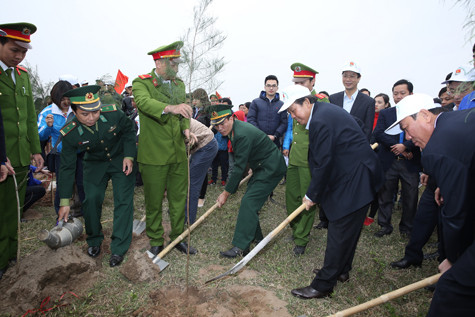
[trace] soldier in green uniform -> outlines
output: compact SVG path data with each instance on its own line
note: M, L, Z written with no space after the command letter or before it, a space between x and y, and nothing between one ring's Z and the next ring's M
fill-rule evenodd
M27 23L0 24L0 28L7 34L0 38L0 103L2 110L6 149L6 153L14 169L19 187L20 206L23 206L26 188L26 180L32 154L36 165L41 169L43 164L36 120L36 114L33 101L30 80L26 69L18 65L26 55L27 51L31 48L30 41L30 35L36 31L36 26ZM18 242L17 231L17 202L13 176L8 176L6 181L0 183L0 279L9 265L15 263Z
M289 122L283 145L283 154L289 157L289 161L287 173L286 196L286 208L288 214L292 213L295 209L299 207L310 183L311 175L308 165L308 149L309 141L308 137L309 131L290 116L288 118ZM293 238L295 245L293 250L294 254L298 256L304 254L307 245L309 241L309 235L314 222L316 208L314 206L308 210L305 210L290 223L293 233ZM294 73L293 78L294 83L308 88L311 93L319 98L321 102L329 102L329 100L322 95L316 93L314 89L315 81L315 77L318 72L311 68L301 63L295 63L291 65L291 69Z
M178 41L147 53L153 57L156 67L148 74L141 75L133 81L133 92L140 117L140 134L138 148L138 158L139 168L143 179L146 211L146 231L149 238L151 247L150 252L156 255L163 249L164 239L164 230L162 224L162 204L165 190L167 190L171 228L169 236L172 241L184 231L185 208L187 196L188 178L188 169L186 147L185 143L189 138L190 118L192 114L192 108L185 103L185 86L182 80L176 77L181 49L183 42ZM193 254L197 251L183 242L174 247L182 252Z
M103 237L101 222L102 206L108 182L112 180L114 199L114 212L112 238L110 249L112 254L109 263L112 268L120 264L130 245L132 238L133 210L133 202L135 179L135 171L133 167L133 161L136 154L135 131L133 122L121 111L114 105L101 106L98 94L101 86L89 85L68 91L63 96L71 99L71 107L76 116L71 122L63 127L59 132L63 135L59 183L62 187L60 194L60 206L58 220L67 220L70 210L69 201L72 196L77 153L85 151L84 160L83 179L85 194L83 208L88 247L87 252L89 256L96 257L100 254Z
M248 183L246 192L242 198L232 243L233 247L225 252L221 252L222 256L231 258L248 253L251 241L260 241L263 237L260 226L258 213L271 193L285 174L286 168L283 157L279 150L266 134L259 129L248 123L237 120L232 116L232 105L224 105L210 106L211 116L211 122L222 135L230 138L233 149L235 161L234 167L223 192L218 197L217 202L220 207L226 203L228 197L237 191L238 186L247 165L252 169L253 174Z

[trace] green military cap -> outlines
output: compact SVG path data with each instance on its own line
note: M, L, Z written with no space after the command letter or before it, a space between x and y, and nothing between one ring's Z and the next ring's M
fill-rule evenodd
M315 70L301 63L295 63L290 66L290 67L293 72L294 70L293 81L294 82L301 82L306 80L307 79L313 79L318 72Z
M152 56L154 60L161 59L169 58L170 59L177 59L181 56L180 51L184 44L182 41L178 41L171 44L162 46L152 51L148 52L148 55L152 55Z
M101 88L99 85L88 85L90 86L85 86L78 88L70 90L63 95L63 97L67 97L70 99L71 103L76 105L81 109L85 111L98 111L101 107L100 97L99 99L98 93Z
M213 125L218 125L222 123L226 118L232 115L232 105L222 104L218 104L216 105L212 105L208 106L207 111L210 115L211 123Z
M12 39L19 45L25 48L30 49L32 48L30 44L31 40L30 39L30 35L36 32L37 29L36 26L30 23L22 22L17 22L19 23L14 23L0 24L0 29L7 34L3 36Z

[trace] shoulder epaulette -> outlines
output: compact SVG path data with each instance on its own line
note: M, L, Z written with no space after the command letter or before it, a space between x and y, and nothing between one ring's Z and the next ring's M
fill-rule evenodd
M153 77L149 74L145 74L143 75L139 75L140 80L141 79L146 79L151 78Z
M316 94L315 96L320 99L324 99L327 97L325 95L321 94Z
M110 112L117 111L117 108L115 104L111 104L109 105L105 105L101 107L101 112Z
M60 132L64 138L65 134L66 135L71 131L76 128L77 124L76 122L72 121L67 125L63 127L60 131Z
M25 67L18 65L17 68L23 71L28 73L28 71Z

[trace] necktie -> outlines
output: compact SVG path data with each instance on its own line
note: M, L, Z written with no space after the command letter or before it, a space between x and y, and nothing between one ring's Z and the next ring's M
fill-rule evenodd
M9 79L14 83L12 76L12 68L7 68L6 73Z

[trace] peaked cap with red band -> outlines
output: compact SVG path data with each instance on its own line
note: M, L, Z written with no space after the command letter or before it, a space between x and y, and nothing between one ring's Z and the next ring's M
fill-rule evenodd
M4 31L6 33L5 37L29 43L31 42L30 37L31 34L35 33L37 29L36 26L30 23L22 22L18 22L20 23L14 23L2 24L0 25L0 29Z
M181 56L180 51L184 44L182 41L178 41L168 45L162 46L150 52L148 52L148 55L152 55L152 56L154 60L160 59L171 58L169 59L178 58Z
M294 70L293 81L295 82L299 82L303 81L307 79L313 79L318 73L317 71L301 63L295 63L290 66L290 67L293 72Z

